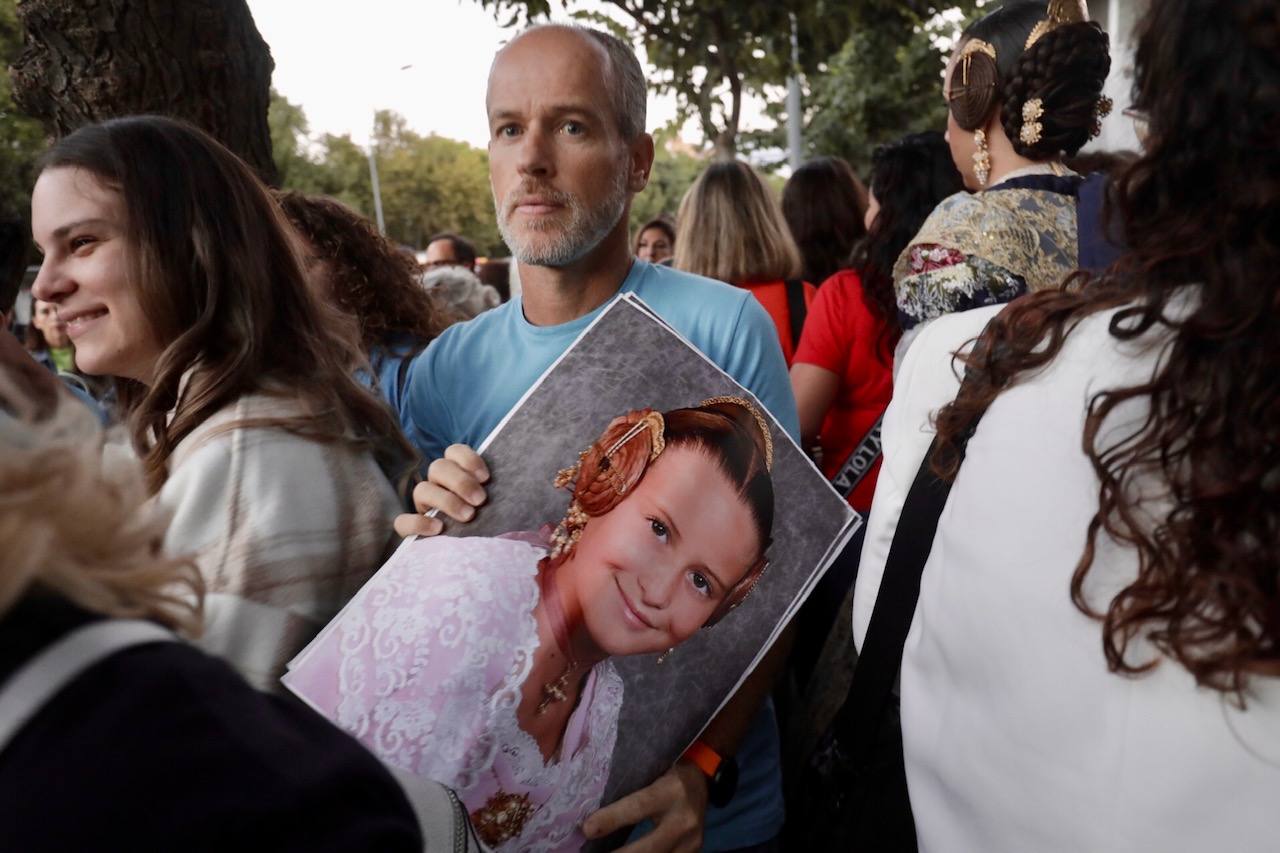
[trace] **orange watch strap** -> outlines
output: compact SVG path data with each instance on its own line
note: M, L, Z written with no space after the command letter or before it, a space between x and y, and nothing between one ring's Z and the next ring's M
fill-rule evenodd
M685 752L683 758L696 765L708 779L714 778L723 760L721 756L713 749L700 740L696 740Z

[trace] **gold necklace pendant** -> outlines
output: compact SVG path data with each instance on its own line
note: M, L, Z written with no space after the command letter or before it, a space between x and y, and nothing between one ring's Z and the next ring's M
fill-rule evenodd
M470 813L472 823L480 839L488 846L495 847L519 836L526 822L536 811L529 796L525 794L511 794L500 790L487 800L484 806Z
M542 684L542 698L537 707L535 713L540 716L546 713L552 705L565 701L568 697L567 689L570 677L577 668L577 663L571 661L556 680Z

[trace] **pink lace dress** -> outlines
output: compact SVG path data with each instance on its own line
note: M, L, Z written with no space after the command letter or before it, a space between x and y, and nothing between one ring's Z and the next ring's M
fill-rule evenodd
M520 538L434 538L406 541L340 613L291 664L283 684L389 764L452 787L473 815L480 809L518 815L510 838L493 845L497 851L572 851L582 847L581 822L600 805L609 771L623 695L622 679L608 660L591 670L557 756L545 763L536 742L517 725L516 712L538 642L534 610L539 598L535 567L546 550Z

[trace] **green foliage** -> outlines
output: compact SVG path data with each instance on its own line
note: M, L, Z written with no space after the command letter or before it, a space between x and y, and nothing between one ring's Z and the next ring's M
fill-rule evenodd
M945 129L947 112L942 93L942 76L947 58L938 47L939 39L955 35L956 26L936 16L937 4L920 4L929 14L928 18L917 17L906 8L899 8L892 17L865 20L836 54L829 59L822 73L808 77L804 135L805 156L831 155L846 158L862 178L868 177L872 154L877 146L913 132ZM749 149L782 148L785 144L782 128L747 135L742 145ZM976 6L974 0L946 5L968 15ZM782 118L782 105L773 105L769 111L777 120Z
M827 74L815 80L808 103L805 137L807 155L829 154L846 158L861 175L867 175L874 147L912 132L946 128L946 108L942 94L942 75L946 60L932 43L930 31L920 27L908 32L907 39L895 41L886 34L868 30L858 31L830 62Z
M800 70L814 73L822 62L844 42L852 28L855 5L845 0L788 0L784 2L744 2L740 0L669 0L660 3L643 0L609 0L609 13L573 10L574 0L561 0L575 18L611 30L644 48L646 59L660 74L650 85L656 92L675 94L678 110L677 127L690 117L698 118L705 139L714 146L717 156L728 157L735 153L743 92L763 93L766 87L782 84L792 71L791 22L795 15ZM478 0L509 26L548 16L550 9L549 0Z
M866 139L898 135L909 127L922 127L938 110L924 114L924 93L931 75L938 71L936 50L930 53L919 29L947 9L970 11L983 0L771 0L765 3L742 0L596 0L607 12L583 10L581 0L558 0L573 18L604 28L644 48L646 59L659 73L650 86L658 93L674 93L678 111L675 127L696 116L705 139L719 157L733 157L739 146L739 122L743 92L754 93L772 104L767 112L780 124L785 116L776 92L797 69L810 83L815 97L805 112L811 120L833 104L845 112L834 114L814 128L822 137L822 146L810 145L810 150L824 150L839 122L855 118L865 130L846 149L861 152ZM545 18L552 12L551 0L477 0L509 27ZM775 131L746 134L746 147L785 147L781 127ZM867 105L850 104L830 88L851 85L870 89L862 95ZM842 78L824 87L833 55L843 56ZM796 32L798 63L792 63L792 19ZM904 105L895 112L891 105L895 98Z
M29 212L30 196L35 180L35 162L45 147L45 136L39 122L19 112L12 99L11 84L7 68L16 61L22 47L21 31L16 19L16 0L0 0L0 218L25 220Z
M680 147L674 140L674 132L668 131L658 134L655 141L657 148L654 164L647 187L633 199L630 217L630 233L634 236L644 223L664 214L674 223L681 200L685 193L707 164L708 160Z
M433 135L422 136L408 129L404 118L393 112L383 110L376 115L375 146L384 215L388 236L400 243L422 248L433 233L455 231L473 241L481 253L506 255L496 224L488 178L487 153L468 144ZM366 152L346 136L324 135L312 141L303 109L273 92L269 115L274 155L284 188L334 196L371 219L375 216L369 162Z
M462 142L434 135L422 136L407 129L403 118L389 111L378 112L376 143L384 212L388 233L411 245L423 246L433 234L448 231L459 233L471 240L481 252L488 254L506 254L497 228L489 180L487 153Z

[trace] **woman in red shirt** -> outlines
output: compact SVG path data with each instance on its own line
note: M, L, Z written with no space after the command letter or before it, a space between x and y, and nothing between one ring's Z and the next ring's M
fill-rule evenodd
M790 374L806 447L821 446L821 468L828 477L834 477L886 409L892 392L892 352L900 333L892 277L892 265L938 202L962 189L961 177L955 168L942 133L913 134L875 151L866 221L868 235L855 251L849 269L841 270L823 283L812 303ZM878 458L847 499L854 508L865 514L870 508L880 463Z
M752 168L739 160L712 164L696 180L682 200L677 219L676 249L673 264L676 268L743 287L753 293L773 319L787 364L792 362L805 310L813 301L817 289L800 279L802 262L800 253L789 231L778 200Z

